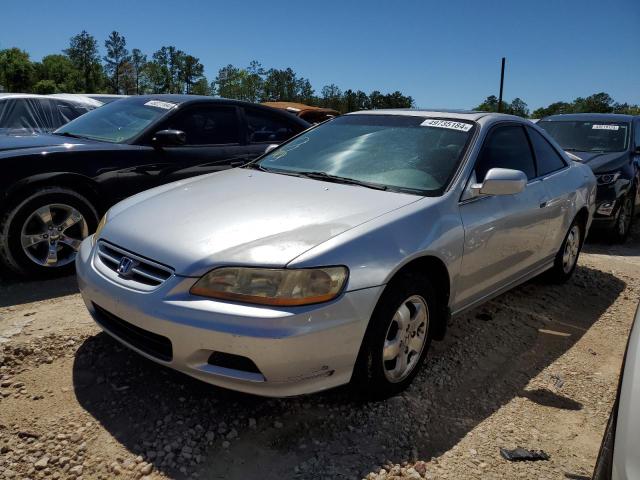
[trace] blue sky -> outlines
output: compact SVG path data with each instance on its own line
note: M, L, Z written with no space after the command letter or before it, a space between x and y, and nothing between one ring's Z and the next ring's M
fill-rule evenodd
M200 58L211 81L220 67L229 63L244 67L254 58L267 67L292 67L298 74L309 78L317 92L328 82L345 89L393 91L397 89L414 97L419 107L471 108L498 91L500 57L507 56L505 98L522 97L532 108L605 90L618 102L640 103L640 0L497 0L333 1L309 2L270 0L218 1L112 0L108 2L31 0L27 2L0 1L0 48L16 46L29 51L34 59L65 49L71 36L85 28L98 39L102 50L104 40L114 28L126 36L128 48L139 48L149 54L163 45L174 45Z

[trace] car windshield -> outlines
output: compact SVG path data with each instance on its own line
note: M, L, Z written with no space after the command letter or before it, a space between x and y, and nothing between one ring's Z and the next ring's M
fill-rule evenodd
M589 121L565 121L543 120L536 124L546 130L560 145L564 150L584 152L617 152L626 150L628 145L629 125L623 122Z
M55 134L91 139L115 143L125 142L139 135L145 128L171 110L176 104L164 101L144 99L132 99L119 101L110 103L85 114L56 130Z
M278 173L286 173L346 183L356 183L371 187L437 197L443 193L454 174L471 136L474 126L472 122L447 119L431 119L410 115L392 115L358 114L338 117L307 132L269 153L258 162L258 168Z

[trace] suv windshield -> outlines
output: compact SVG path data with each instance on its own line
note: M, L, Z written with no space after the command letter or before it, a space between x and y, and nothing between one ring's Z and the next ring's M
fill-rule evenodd
M177 105L173 103L156 100L151 100L147 98L116 101L105 105L83 115L63 126L54 132L55 134L86 138L114 143L126 142L139 134L148 126Z
M585 121L544 121L537 122L538 126L546 130L560 145L565 150L570 151L593 152L615 152L627 150L629 126L627 123L619 122Z
M448 119L427 119L423 117L403 115L376 115L358 114L338 117L307 132L267 154L258 163L259 168L278 173L286 173L338 182L359 184L372 187L430 196L441 195L456 171L473 131L474 123Z

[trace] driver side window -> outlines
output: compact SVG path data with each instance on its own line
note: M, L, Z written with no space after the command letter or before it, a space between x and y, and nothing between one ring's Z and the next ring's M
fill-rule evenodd
M528 179L536 178L536 172L535 165L529 142L523 128L518 125L511 125L507 126L501 126L494 128L486 139L475 166L475 170L476 182L480 183L484 181L485 176L488 171L493 168L502 168L518 170L524 172Z
M231 106L198 106L186 110L178 114L168 122L167 128L172 129L180 130L186 133L186 145L205 145L236 144L240 142L240 125L235 107Z

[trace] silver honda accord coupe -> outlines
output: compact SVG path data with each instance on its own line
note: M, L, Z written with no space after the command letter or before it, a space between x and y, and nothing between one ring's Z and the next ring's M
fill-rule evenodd
M388 396L406 387L415 376L432 340L443 337L448 319L544 272L550 281L563 282L572 275L594 211L596 181L589 167L572 161L544 131L525 119L494 113L378 110L345 115L306 131L244 167L173 183L135 195L110 209L94 234L83 242L76 260L80 291L95 321L110 335L145 357L215 385L266 396L287 396L315 392L351 382L372 396Z

